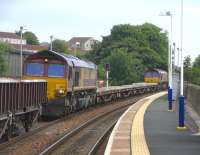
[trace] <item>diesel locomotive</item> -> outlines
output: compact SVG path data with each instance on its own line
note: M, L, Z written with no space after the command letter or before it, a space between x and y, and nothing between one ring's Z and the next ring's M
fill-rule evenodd
M144 77L144 82L149 83L157 83L162 89L166 89L167 88L168 78L168 73L166 71L159 69L155 69L155 68L153 69L149 69L145 72Z
M77 110L82 108L86 108L91 104L95 103L96 95L97 67L94 63L80 59L71 55L67 55L63 53L59 53L49 50L45 50L47 51L42 51L34 54L27 57L24 63L24 67L23 71L24 79L39 79L47 81L47 94L48 102L42 105L42 116L52 116L54 117L63 115Z

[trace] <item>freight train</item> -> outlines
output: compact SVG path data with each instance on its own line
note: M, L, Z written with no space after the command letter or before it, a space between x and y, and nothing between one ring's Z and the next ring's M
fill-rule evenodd
M103 102L125 96L129 96L132 94L140 93L139 92L141 88L143 92L147 89L151 87L158 87L157 84L145 84L134 86L133 85L126 87L118 89L113 87L108 90L97 89L96 85L97 77L97 67L94 63L84 60L82 60L76 57L62 53L58 53L54 51L46 50L34 54L27 57L24 63L24 78L29 80L36 79L46 80L48 84L47 85L47 92L48 102L42 105L42 116L59 116L70 113L89 106L99 101ZM108 91L108 94L104 93Z
M32 127L33 122L37 120L38 116L59 117L71 113L98 103L104 103L131 96L157 91L163 88L161 86L162 81L144 81L149 82L156 82L154 83L135 83L130 85L116 86L111 86L108 88L97 88L96 84L97 82L97 67L94 63L80 59L70 55L63 54L48 50L46 50L34 54L27 57L23 64L23 79L19 80L9 79L0 79L0 139L4 136L7 140L16 130L20 124L27 132ZM144 75L149 78L149 73Z

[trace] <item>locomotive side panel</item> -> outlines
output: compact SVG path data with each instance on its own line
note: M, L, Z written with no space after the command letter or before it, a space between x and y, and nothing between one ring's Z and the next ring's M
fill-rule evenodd
M75 85L76 87L76 89L86 89L90 88L88 89L92 88L96 89L96 82L97 76L96 78L97 72L96 70L95 70L82 67L83 68L79 68L79 85ZM76 78L75 79L76 81Z

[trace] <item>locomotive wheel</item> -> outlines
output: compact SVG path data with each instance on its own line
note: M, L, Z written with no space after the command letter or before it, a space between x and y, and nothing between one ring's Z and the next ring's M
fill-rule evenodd
M72 103L71 101L72 105L72 112L76 112L77 110L77 100L75 96L72 97Z
M68 115L71 111L71 107L70 106L66 106L64 110L64 115Z
M70 105L69 108L69 113L72 113L73 111L73 105Z
M84 108L86 108L91 105L91 96L87 95L85 97L85 103Z
M67 115L71 112L70 101L68 98L65 98L65 102L64 115Z

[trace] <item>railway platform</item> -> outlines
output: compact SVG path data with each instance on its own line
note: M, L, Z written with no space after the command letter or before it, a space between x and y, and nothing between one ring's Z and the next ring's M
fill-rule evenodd
M168 105L167 101L166 92L162 92L143 99L139 101L135 104L130 107L121 117L118 121L113 130L111 134L105 151L105 155L153 155L199 155L200 149L199 145L200 143L200 135L195 133L192 126L191 120L186 113L186 122L187 130L181 131L177 130L178 120L178 114L176 111L172 112L167 112Z

